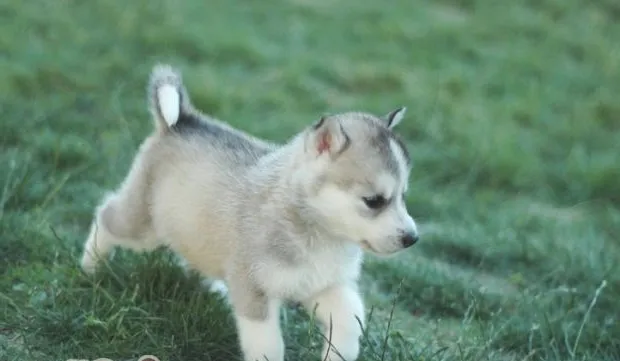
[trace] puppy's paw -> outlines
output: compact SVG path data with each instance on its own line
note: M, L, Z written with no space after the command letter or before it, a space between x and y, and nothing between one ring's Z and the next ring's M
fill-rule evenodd
M210 284L209 288L209 292L213 293L218 294L223 297L226 297L228 294L228 289L224 281L219 280L215 280Z
M207 292L215 294L223 298L227 298L228 294L228 288L223 280L214 280L204 279L202 282L202 286Z
M83 272L89 275L93 275L96 271L98 263L98 260L92 256L91 256L89 252L84 252L84 253L80 262L80 265Z
M330 350L329 354L326 355L326 351L323 351L321 358L321 360L334 361L356 361L360 352L356 346L354 350L345 350L336 352L334 349Z

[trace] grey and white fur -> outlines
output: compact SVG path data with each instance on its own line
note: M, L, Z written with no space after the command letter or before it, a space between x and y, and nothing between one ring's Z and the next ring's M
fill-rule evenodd
M257 139L195 109L183 84L180 72L167 65L156 65L152 71L149 87L150 109L155 122L155 131L142 144L125 179L117 190L107 195L96 211L81 262L82 268L90 274L116 245L144 252L165 245L182 257L188 265L206 278L226 285L236 323L240 345L246 361L283 361L284 349L279 320L280 308L283 301L298 301L317 315L330 342L326 342L322 355L329 360L356 360L359 354L359 341L365 321L364 308L358 285L363 250L387 256L408 247L419 239L416 226L403 201L411 168L409 152L392 130L404 117L405 108L399 108L383 116L354 112L323 116L281 145Z

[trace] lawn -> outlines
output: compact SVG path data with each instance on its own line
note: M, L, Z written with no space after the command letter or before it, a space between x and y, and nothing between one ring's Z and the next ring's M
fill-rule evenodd
M84 276L77 265L94 208L104 193L120 183L141 140L152 130L144 92L149 71L155 62L168 62L181 68L196 106L258 136L282 142L324 113L357 109L382 114L404 104L410 110L398 129L410 148L414 164L407 204L424 235L418 245L393 258L368 257L364 267L363 289L371 321L363 340L362 361L620 360L620 12L620 2L613 0L453 0L331 1L327 0L213 1L2 0L0 6L0 360L53 360L110 358L115 361L134 360L147 353L165 360L238 360L239 354L233 320L224 300L202 290L198 276L187 277L164 250L147 255L119 251L97 277ZM320 337L307 314L291 307L283 315L288 360L319 360Z

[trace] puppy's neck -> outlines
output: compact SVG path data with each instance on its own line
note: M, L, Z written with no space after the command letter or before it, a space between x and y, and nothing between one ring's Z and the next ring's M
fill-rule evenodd
M261 196L256 200L262 203L256 208L262 211L259 217L264 217L265 222L272 223L284 231L293 242L301 242L305 248L317 248L332 247L340 243L345 243L343 239L329 230L322 221L320 213L308 204L307 199L310 193L316 191L314 188L318 181L315 166L304 151L302 137L296 137L288 143L280 147L264 157L252 171L252 189L248 190Z

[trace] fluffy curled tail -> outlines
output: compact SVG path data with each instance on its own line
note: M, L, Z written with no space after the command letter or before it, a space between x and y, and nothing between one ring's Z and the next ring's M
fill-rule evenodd
M179 71L168 65L162 64L158 64L152 69L148 88L149 102L149 106L154 119L157 130L161 132L165 132L177 123L182 115L187 113L191 107L188 96L183 84L181 75Z

